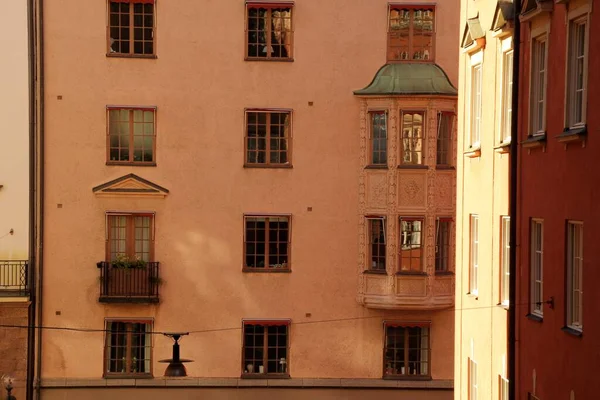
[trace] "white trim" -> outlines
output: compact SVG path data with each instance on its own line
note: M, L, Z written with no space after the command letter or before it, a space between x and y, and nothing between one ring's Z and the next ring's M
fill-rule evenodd
M546 129L547 94L548 62L549 36L549 30L545 27L532 30L530 41L529 90L529 133L535 135L544 134ZM537 92L538 87L534 78L534 74L538 77L543 72L543 90L542 99L533 93ZM542 111L541 109L542 117L541 126L534 125L534 117L538 117L539 114L534 115L539 109L533 105L536 101L539 108L540 100L543 100ZM543 68L541 68L540 60L536 56L536 46L540 46L543 42L544 52ZM539 129L534 129L534 127Z
M542 219L532 218L530 225L530 300L530 312L535 315L543 317L543 306L544 302L543 291L543 264L544 242L544 223ZM534 230L534 226L540 226L539 238ZM539 254L539 265L536 263L535 254ZM534 243L539 240L539 249ZM536 294L536 286L539 284L538 292Z
M568 18L566 22L567 39L565 63L565 72L564 111L564 126L567 128L573 128L585 126L587 119L587 99L589 90L588 85L589 49L589 39L590 20L588 11L590 6L586 5L575 9L568 13ZM572 27L580 22L585 23L583 65L583 80L581 112L581 120L573 123L571 120L575 112L574 105L570 97L573 96L572 85L576 77L572 75L576 73L573 69L574 61L572 57L575 50L576 44L572 42Z
M583 223L580 221L567 221L567 291L566 300L567 318L566 325L574 330L583 331L583 264L584 260L583 253L583 240L584 236ZM574 315L574 300L577 295L577 300L578 312Z

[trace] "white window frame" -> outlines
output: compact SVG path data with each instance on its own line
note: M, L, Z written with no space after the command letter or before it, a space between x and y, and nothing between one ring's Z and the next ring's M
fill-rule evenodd
M565 126L570 129L583 127L586 123L587 109L588 77L589 43L589 6L584 6L571 11L568 16L567 37L566 71L565 112ZM582 58L582 76L583 74L581 93L582 98L581 107L581 117L579 122L576 117L578 111L575 99L579 90L576 86L577 78L577 60L578 56ZM584 31L583 55L578 55L576 51L578 47L578 37L574 34L576 26L584 24Z
M499 392L498 390L499 396L499 400L509 400L509 380L504 377L503 375L499 375Z
M502 65L501 72L502 75L500 80L501 84L500 96L501 96L500 102L501 108L500 113L499 130L500 134L499 141L502 144L509 144L511 140L512 106L512 100L513 68L513 60L514 54L512 37L509 37L502 40L500 48L501 52L501 61Z
M541 317L543 317L543 240L543 219L532 218L530 226L530 285L531 305L530 310L531 314ZM537 231L536 227L539 227L539 232Z
M481 144L482 109L483 66L483 51L479 51L470 56L470 61L471 65L470 72L470 89L469 122L469 147L473 149L480 148Z
M469 357L468 360L468 382L469 380L468 396L469 400L477 400L478 396L477 372L477 363L473 359Z
M474 295L478 295L478 275L479 253L479 216L476 214L470 214L470 234L469 238L470 242L469 275L469 293Z
M499 270L500 274L500 304L503 306L509 306L509 297L510 289L509 291L510 275L510 262L509 258L510 250L510 216L501 216L501 229L500 236L501 240L500 257L500 266Z
M548 73L547 69L548 49L548 33L544 31L545 32L537 34L534 30L530 44L531 44L530 71L530 106L529 119L530 131L532 135L541 135L545 134L546 126L547 90L547 77ZM541 46L543 46L543 54L540 54Z
M583 234L583 223L580 221L568 221L567 224L567 326L578 331L583 331Z

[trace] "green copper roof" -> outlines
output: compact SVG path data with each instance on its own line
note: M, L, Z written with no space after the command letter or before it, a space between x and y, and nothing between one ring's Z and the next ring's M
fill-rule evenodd
M447 75L437 64L431 63L403 63L397 63L387 64L379 69L371 83L366 87L362 89L354 91L355 95L441 95L457 96L457 90L450 82Z

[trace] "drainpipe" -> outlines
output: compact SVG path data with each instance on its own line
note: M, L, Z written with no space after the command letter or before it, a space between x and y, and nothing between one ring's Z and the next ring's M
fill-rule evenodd
M44 162L45 164L44 150L45 146L44 133L44 53L43 4L43 0L36 0L37 51L38 73L38 82L39 86L38 97L39 101L38 106L38 130L39 134L38 141L38 169L37 167L39 189L38 198L38 208L39 212L38 225L38 260L37 283L37 325L42 327L43 321L43 265L44 259L43 255L44 219L44 201L45 191ZM41 396L42 344L42 329L37 329L37 362L36 369L37 383L36 381L37 394L36 398L39 400Z
M36 71L34 11L34 0L27 1L28 41L28 47L29 59L28 63L29 99L29 209L29 236L28 253L29 255L27 280L29 289L30 304L28 310L27 357L26 386L26 400L33 400L33 389L35 354L35 331L36 301L36 287L35 283L36 273L36 228L37 224L36 219L36 164L36 111Z
M520 1L513 1L514 8L513 53L512 115L511 122L510 167L509 210L510 217L509 284L508 359L509 399L516 400L516 384L517 372L516 348L517 292L517 228L518 222L517 218L518 178L518 159L517 155L518 149L519 103L520 39L520 22L519 18L521 8Z

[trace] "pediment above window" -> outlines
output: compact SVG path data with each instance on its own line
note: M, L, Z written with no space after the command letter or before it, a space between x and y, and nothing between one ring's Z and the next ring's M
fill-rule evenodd
M169 192L167 189L134 174L128 174L95 187L91 190L98 196L107 197L159 197L164 198Z
M498 1L496 9L492 23L491 30L496 37L511 34L513 29L514 24L513 20L514 16L514 5L512 1L500 0L502 1Z
M485 32L482 28L478 17L467 19L467 20L461 44L461 46L464 52L470 53L485 47Z
M553 9L554 4L553 0L524 0L520 17L519 17L521 22L525 22L537 16L550 13Z

